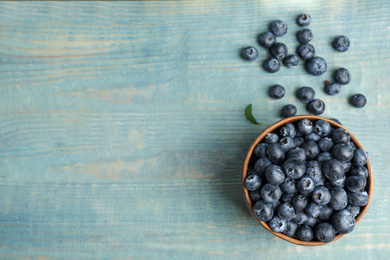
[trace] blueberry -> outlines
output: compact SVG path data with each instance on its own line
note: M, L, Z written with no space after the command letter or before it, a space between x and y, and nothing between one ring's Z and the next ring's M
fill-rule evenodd
M296 92L296 97L300 100L306 103L307 103L313 100L315 96L315 92L313 88L309 87L300 87Z
M361 176L365 178L369 177L368 176L368 171L366 167L364 166L354 166L350 169L349 174L352 176Z
M284 149L281 144L277 143L273 143L269 145L267 149L267 153L268 157L273 163L278 164L284 161L285 157L285 154Z
M296 213L293 219L291 220L295 223L299 225L302 225L306 223L308 219L308 217L304 212L300 210L301 211L296 211Z
M309 218L310 217L317 218L319 215L321 211L322 206L319 204L313 201L309 203L305 209L305 212Z
M283 203L291 203L292 197L293 199L294 194L292 194L284 193L281 197L280 201Z
M286 220L281 218L277 216L275 216L268 222L269 226L273 232L283 232L285 231L287 226L287 222Z
M264 141L269 144L274 143L278 143L279 141L279 136L277 134L273 133L269 133L265 136Z
M354 175L356 176L351 176L346 179L346 183L345 184L349 191L354 192L356 192L363 189L366 185L366 178L363 178L365 177L358 175Z
M354 151L358 148L357 147L355 143L351 140L348 144L352 147Z
M344 129L340 128L338 128L334 130L332 134L332 139L335 144L342 143L349 143L350 139L350 135L349 132Z
M302 14L297 17L297 21L298 25L303 26L308 26L310 24L311 20L311 16L307 14Z
M333 82L325 81L325 86L324 90L326 94L331 95L336 95L341 92L341 85L339 83L335 82Z
M306 170L305 162L302 161L296 158L288 158L283 164L283 168L286 175L291 178L296 179L301 178L304 174Z
M289 151L288 152L286 156L287 160L289 158L296 158L302 161L305 161L306 159L306 151L302 148L298 147L294 147Z
M282 168L279 166L275 165L271 165L266 169L265 174L265 176L268 182L274 185L279 185L283 183L285 179L285 175Z
M315 55L315 50L314 46L308 43L303 43L305 44L300 44L298 48L297 47L297 52L300 57L304 60L307 60L314 57Z
M318 134L318 135L322 137L326 137L330 132L331 130L331 126L327 121L323 120L320 120L316 121L313 131Z
M291 123L288 123L286 124L280 128L280 136L285 137L289 137L294 138L296 135L296 130L295 126Z
M351 79L351 76L348 70L344 68L340 68L335 71L334 76L335 81L341 84L341 85L345 85L349 83Z
M310 42L312 40L313 36L312 31L309 29L303 29L299 31L298 31L297 35L297 39L299 42L304 44Z
M272 46L276 41L275 35L273 33L269 32L264 32L260 34L259 33L258 39L258 43L262 46L266 48L268 48Z
M273 218L274 211L270 204L262 200L258 200L254 205L252 209L255 217L259 220L262 221L268 221Z
M323 101L319 99L314 99L316 100L312 100L309 104L308 102L307 107L308 112L313 113L311 114L319 115L323 113L325 109L325 105Z
M345 162L341 162L343 166L344 172L348 172L351 168L352 167L352 163L349 161Z
M285 178L284 182L280 185L280 187L281 191L285 194L293 194L297 192L296 185L296 183L294 179L290 178Z
M337 50L338 51L343 52L347 51L350 45L350 40L345 36L340 36L336 38L335 38L333 42L332 43L333 48Z
M299 59L297 55L292 54L287 56L283 59L283 63L286 67L291 68L297 66L299 63Z
M331 118L329 119L339 124L339 125L343 125L342 124L338 119L334 118Z
M348 195L348 203L354 206L358 206L362 207L366 205L367 204L369 200L369 196L366 190L363 189L355 192L349 192Z
M320 152L320 151L316 142L312 141L306 141L303 145L302 143L302 148L304 149L306 154L306 158L309 160L312 160L316 158L316 157Z
M343 210L333 213L332 217L331 218L331 222L333 226L336 231L342 234L346 234L352 232L355 226L355 219L350 211L343 209Z
M360 212L360 206L354 206L350 204L348 204L346 208L346 209L350 211L353 216L354 217L356 218Z
M333 209L326 205L324 205L321 209L321 211L318 217L319 219L324 220L329 220L333 212Z
M307 197L301 194L297 195L293 195L295 196L293 197L291 203L297 212L298 211L305 209L308 203L308 201Z
M325 179L322 173L322 171L318 162L316 161L307 161L306 164L306 170L305 174L311 177L313 180L316 186L325 184L324 183Z
M274 73L280 70L280 64L279 60L273 57L270 57L265 60L264 59L263 66L264 70L270 73Z
M346 177L345 175L340 178L335 180L330 181L330 184L334 187L339 187L343 188L345 185Z
M256 161L254 166L255 170L260 176L264 176L266 168L272 164L272 162L266 157L261 157Z
M333 140L332 142L332 138L327 137L323 137L325 138L320 139L317 143L320 150L320 151L325 152L329 152L332 148L334 145Z
M314 236L314 234L311 228L312 227L306 226L308 225L304 225L300 227L299 227L296 232L296 235L300 240L305 241L307 242L312 240Z
M328 152L324 152L320 153L316 158L316 160L322 167L323 162L327 161L328 160L333 159L332 155Z
M295 147L295 144L294 139L293 139L289 136L288 136L281 138L279 142L280 144L283 148L286 153L291 150L291 149Z
M339 187L335 187L331 189L330 190L331 196L331 200L329 201L328 206L334 210L341 210L345 208L347 206L348 202L348 198L347 194L343 188Z
M291 221L287 221L287 225L285 231L282 233L284 234L291 237L294 236L298 227L298 224L295 223Z
M261 194L260 190L256 190L254 191L250 191L249 194L250 198L252 202L256 202L260 200L261 198Z
M320 140L322 138L319 135L313 132L309 134L304 136L305 141L312 141L316 142Z
M354 154L354 150L353 149L349 144L344 143L341 143L334 145L332 149L332 157L336 159L343 162L345 161L349 161L353 158Z
M314 57L307 60L305 65L306 69L307 72L313 75L317 76L321 75L326 72L327 68L327 66L326 62L323 58L319 57Z
M269 88L269 92L268 92L270 97L276 99L280 99L284 97L285 93L285 88L283 86L279 85L275 85Z
M365 106L367 102L367 101L366 97L362 94L356 94L352 96L351 96L349 100L349 101L351 105L357 108L361 108Z
M283 106L281 110L281 116L284 117L290 117L296 115L297 110L296 106L292 105L293 104L289 104L284 106Z
M332 225L328 223L324 222L319 224L318 224L315 229L315 235L317 239L321 242L326 243L330 242L334 239L336 232Z
M338 160L334 159L330 159L322 163L322 172L326 178L327 178L331 181L339 179L343 177L344 175L344 169L342 165Z
M259 144L255 146L254 151L253 151L255 155L259 158L261 157L265 157L266 155L267 150L268 146L268 144L266 143L259 143Z
M270 47L269 51L272 56L280 60L282 60L287 56L288 50L286 45L282 43L278 42L276 42Z
M249 61L253 61L257 59L258 55L258 50L254 47L250 46L243 49L241 54L242 58Z
M261 178L257 175L249 175L245 180L245 187L250 191L254 191L260 188L262 183Z
M280 20L275 20L270 24L270 28L269 28L272 33L276 36L282 36L286 34L288 29L287 24Z
M306 140L302 137L296 137L293 139L295 146L300 147L305 141Z
M277 214L280 218L290 221L288 220L292 220L295 215L295 211L293 207L290 203L284 203L280 205L277 210Z
M303 134L310 134L313 130L313 124L310 120L306 119L303 119L299 121L297 125L298 130Z
M264 201L270 203L274 203L279 200L282 194L282 193L279 187L271 184L270 183L266 183L261 189L261 194Z
M308 175L304 175L304 176L297 180L296 185L297 190L302 194L307 195L311 193L315 188L315 183L313 179L309 176Z
M312 194L312 198L314 202L320 205L324 205L328 204L331 198L331 196L330 192L326 187L322 186L317 186L313 192Z
M353 164L357 166L364 166L367 162L367 154L364 150L360 149L356 149L354 155L354 156L352 160Z

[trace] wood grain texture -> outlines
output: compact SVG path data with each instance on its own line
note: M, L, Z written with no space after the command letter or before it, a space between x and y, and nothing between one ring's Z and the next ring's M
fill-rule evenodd
M335 1L281 1L167 2L0 2L0 259L56 258L133 259L235 259L239 258L338 259L385 259L390 252L389 158L390 122L390 51L390 2L385 0ZM306 248L288 243L272 235L255 221L245 206L240 182L242 165L250 145L261 131L277 120L280 108L287 103L296 104L299 114L306 113L303 105L293 95L294 90L303 85L312 86L328 106L323 116L338 118L361 142L369 152L374 176L374 194L369 211L352 234L324 247ZM259 59L251 64L239 59L239 49L249 45L257 46L256 37L272 19L283 19L289 24L289 34L280 39L292 50L298 45L294 35L299 29L294 20L301 11L312 15L313 44L318 54L328 61L328 72L318 78L308 75L301 64L295 69L282 68L277 74L269 74L260 69L260 63L268 54L259 46ZM338 67L348 68L353 80L335 97L326 96L322 90L324 80ZM345 53L338 53L329 46L333 37L345 33L351 40L351 49ZM276 83L284 85L287 91L285 98L276 102L267 97L267 87ZM359 110L353 108L345 101L352 93L364 93L368 99L367 107ZM242 114L249 103L253 104L255 118L266 123L262 126L251 125Z

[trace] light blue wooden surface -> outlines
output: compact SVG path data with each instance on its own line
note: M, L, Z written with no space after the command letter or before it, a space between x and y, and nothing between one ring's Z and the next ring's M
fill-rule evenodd
M390 97L390 1L298 1L282 1L210 2L0 2L0 259L106 258L225 259L363 259L385 259L390 253L389 183ZM268 125L279 119L278 113L283 104L292 103L298 107L298 114L307 113L293 95L294 89L304 85L312 86L328 105L324 117L337 117L360 140L369 153L374 173L374 197L367 215L352 233L337 242L321 247L307 248L290 244L268 233L252 218L244 203L240 182L242 162L252 141ZM241 47L256 45L256 35L266 29L272 19L283 19L289 24L289 34L281 39L292 51L298 44L293 34L299 29L294 20L301 11L312 14L313 43L318 54L328 61L329 72L320 77L309 76L301 66L291 70L283 68L276 74L267 74L258 66L266 56L265 50L259 48L260 59L252 63L242 61L237 53ZM338 67L349 68L353 81L336 97L326 96L322 90L323 81ZM351 49L345 53L338 53L330 47L331 38L344 33L351 39ZM369 104L362 110L353 109L345 102L349 95L361 92L367 95ZM273 102L266 96L267 88L276 83L284 85L287 90L286 98ZM251 125L244 117L243 112L248 103L253 103L256 119L266 122L264 126Z

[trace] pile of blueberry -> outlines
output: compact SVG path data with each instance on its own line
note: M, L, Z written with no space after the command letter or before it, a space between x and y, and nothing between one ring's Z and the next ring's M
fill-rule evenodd
M258 39L258 44L269 50L270 56L264 60L262 66L264 70L270 73L274 73L280 70L282 62L288 68L292 68L298 65L300 58L305 62L305 68L308 73L317 76L324 74L327 69L327 62L321 57L315 56L316 52L314 46L309 43L313 38L313 34L311 30L307 28L299 30L297 34L297 39L300 43L296 51L298 55L292 54L288 55L288 48L283 42L276 42L277 37L283 36L287 33L288 27L286 23L280 20L274 20L269 27L269 31L259 34ZM320 99L314 99L314 90L309 87L303 87L296 94L298 98L307 103L307 111L316 115L322 114L325 109L325 103ZM334 73L334 82L325 81L325 85L324 92L329 95L335 95L341 92L341 85L345 85L350 82L351 76L348 70L344 68L339 68ZM349 39L345 36L339 36L334 39L332 43L333 48L339 52L343 52L347 51L350 45ZM241 55L246 60L253 61L258 58L258 51L254 46L250 46L243 49ZM350 104L358 108L364 107L367 101L363 94L357 94L350 97ZM284 96L285 90L283 86L277 85L269 88L269 93L272 98L280 99ZM295 105L290 104L282 108L281 115L284 117L294 116L297 111ZM307 14L302 14L297 17L298 26L308 26L311 21L311 16ZM306 91L309 91L306 96Z
M346 234L354 230L355 224L355 218L359 215L360 211L369 201L369 196L366 189L368 175L367 164L367 154L363 149L358 149L356 145L351 139L349 132L341 128L333 127L325 120L310 121L306 118L293 123L289 123L266 135L262 141L254 149L249 165L244 185L248 192L253 206L252 210L254 215L258 220L267 222L272 230L303 241L318 241L326 243L331 242L337 234Z

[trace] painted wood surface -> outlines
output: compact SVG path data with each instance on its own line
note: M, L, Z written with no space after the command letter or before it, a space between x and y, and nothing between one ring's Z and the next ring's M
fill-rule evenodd
M389 181L390 99L390 2L385 0L335 1L284 0L280 1L172 2L0 2L0 259L108 258L129 259L276 259L385 259L390 253ZM294 90L303 85L312 86L326 103L325 117L336 117L358 138L369 153L374 173L374 197L368 213L352 234L324 247L307 248L290 244L270 234L253 219L244 203L240 182L242 164L250 144L265 127L279 119L278 113L283 104L292 103L298 107L298 114L306 114L304 107L293 95ZM297 47L295 16L305 11L312 15L313 44L318 54L327 60L329 70L321 77L307 75L302 65L290 70L283 68L276 74L264 73L259 64L268 54L259 46L260 58L251 64L240 59L238 50L249 45L257 46L256 37L272 19L283 19L289 24L289 34L280 39L292 50ZM343 88L339 95L332 97L323 94L323 82L338 67L347 67L352 75L352 82ZM351 40L351 49L345 53L338 53L330 47L331 38L345 33ZM287 91L285 98L276 102L267 97L267 87L276 83L284 85ZM353 108L345 101L352 93L364 93L368 98L368 105L360 110ZM264 127L252 125L244 118L244 109L249 102L253 104L255 117L265 123Z

